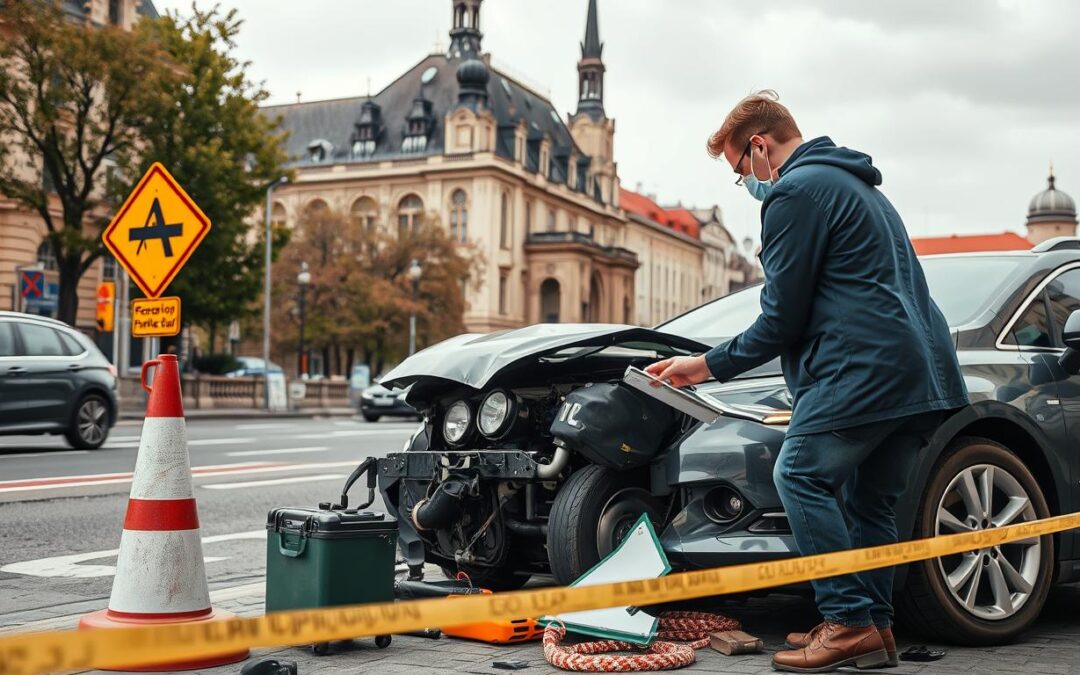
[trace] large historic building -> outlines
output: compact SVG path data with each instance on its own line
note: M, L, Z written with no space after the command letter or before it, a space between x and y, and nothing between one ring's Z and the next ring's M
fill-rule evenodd
M495 66L481 48L481 0L451 0L452 25L448 52L428 55L375 95L265 107L267 115L280 115L289 134L288 149L298 179L276 191L272 217L293 226L306 209L329 208L351 215L364 226L393 230L414 227L422 218L437 221L462 245L478 248L487 262L478 290L468 289L465 323L470 331L487 331L539 322L593 321L653 324L728 291L733 276L741 279L754 268L741 259L715 208L702 211L702 219L687 210L662 209L646 197L621 188L614 151L615 123L604 106L605 69L595 0L588 2L585 34L577 67L579 99L575 113L562 117L545 96Z
M50 297L28 303L19 296L18 270L35 268L45 270L45 294L51 296L58 286L55 257L50 246L45 242L46 226L39 215L26 209L4 195L0 195L0 310L23 309L36 313L56 316L55 303ZM150 0L64 0L59 4L69 19L90 28L112 24L129 30L141 16L157 17L157 11ZM117 269L115 260L106 255L85 273L79 282L79 307L75 326L91 335L96 331L95 312L95 296L99 281L115 279ZM41 158L26 158L24 165L28 176L42 174ZM111 344L107 341L99 341L107 353L111 353ZM60 206L56 203L53 211L60 220Z

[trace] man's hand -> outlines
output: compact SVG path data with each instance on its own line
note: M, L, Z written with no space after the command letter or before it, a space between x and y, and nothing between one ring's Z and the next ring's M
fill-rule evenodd
M683 387L700 383L710 379L711 375L704 356L682 356L665 359L652 364L645 368L645 372L659 380L670 384L675 387ZM652 386L661 386L658 381Z

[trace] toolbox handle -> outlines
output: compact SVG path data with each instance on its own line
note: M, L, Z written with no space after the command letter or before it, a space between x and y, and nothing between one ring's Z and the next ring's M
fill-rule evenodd
M287 557L296 558L301 556L305 552L307 538L301 535L298 539L299 544L298 548L294 550L289 548L285 545L285 532L278 532L279 538L279 553Z
M348 497L347 493L354 483L365 473L367 473L367 480L368 500L355 508L360 509L366 508L374 502L377 473L374 469L378 466L376 457L369 457L362 462L351 474L348 478L343 488L339 503L333 506L334 509L343 509L348 508Z

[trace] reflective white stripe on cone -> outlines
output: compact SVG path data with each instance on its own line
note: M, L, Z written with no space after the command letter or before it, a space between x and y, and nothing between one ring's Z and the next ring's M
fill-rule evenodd
M130 495L133 499L167 499L190 498L193 494L185 422L184 418L148 417L144 421Z
M199 529L175 531L139 531L125 530L122 535L116 573L108 608L115 613L163 615L170 613L209 612L211 604L207 585Z

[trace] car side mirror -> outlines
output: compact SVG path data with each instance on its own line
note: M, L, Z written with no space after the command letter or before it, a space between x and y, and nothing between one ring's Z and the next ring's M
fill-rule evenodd
M1059 359L1059 363L1064 370L1072 375L1080 373L1080 309L1071 313L1065 325L1062 335L1062 341L1066 345L1066 349Z

